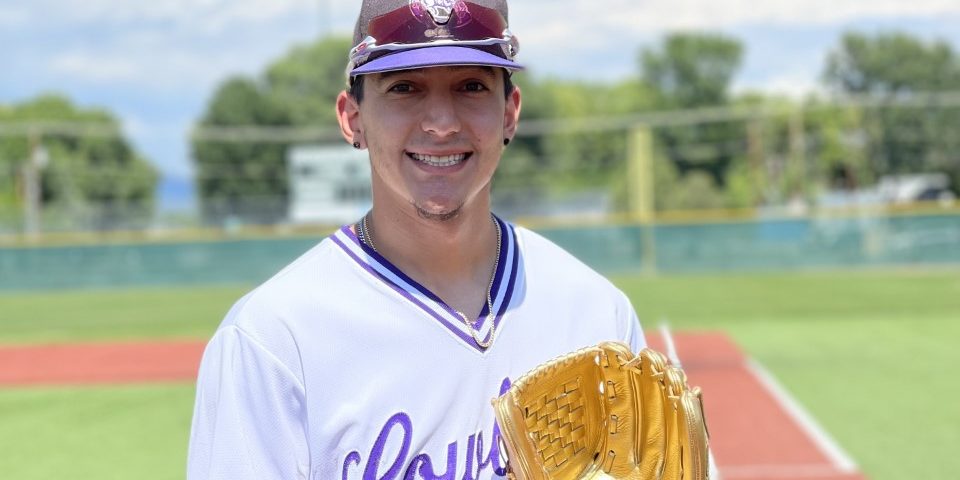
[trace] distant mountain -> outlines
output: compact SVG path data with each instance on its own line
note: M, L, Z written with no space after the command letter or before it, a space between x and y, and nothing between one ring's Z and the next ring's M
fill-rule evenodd
M197 206L197 201L195 188L193 180L189 178L179 177L166 175L161 177L157 187L157 205L158 211L162 213L179 212L191 212L196 210Z

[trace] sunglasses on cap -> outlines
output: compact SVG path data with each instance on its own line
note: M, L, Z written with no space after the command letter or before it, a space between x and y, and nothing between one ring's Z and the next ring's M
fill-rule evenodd
M350 50L347 76L350 77L352 71L369 61L391 52L436 46L475 47L499 47L499 57L512 61L518 52L519 44L515 36L511 33L503 16L496 10L467 2L461 2L449 12L449 16L437 18L418 2L412 2L408 5L372 19L367 25L367 38Z

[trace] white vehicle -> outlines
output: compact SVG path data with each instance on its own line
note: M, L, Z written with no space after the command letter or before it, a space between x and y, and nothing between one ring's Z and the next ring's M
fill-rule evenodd
M936 201L949 204L955 200L955 195L950 189L950 179L946 174L938 173L931 174L919 174L888 176L882 177L877 187L878 195L885 203L902 204L929 201Z

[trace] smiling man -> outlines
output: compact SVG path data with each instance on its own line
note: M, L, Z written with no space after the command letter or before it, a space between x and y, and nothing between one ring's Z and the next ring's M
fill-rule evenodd
M522 93L510 82L519 43L508 27L505 0L366 0L362 5L347 69L348 86L335 103L343 135L355 148L368 150L372 169L373 210L331 236L235 304L208 345L200 370L188 461L189 479L319 479L502 478L506 473L491 399L505 391L516 377L550 358L602 341L619 339L638 351L645 343L629 300L605 279L539 235L497 217L491 211L491 180L517 129Z

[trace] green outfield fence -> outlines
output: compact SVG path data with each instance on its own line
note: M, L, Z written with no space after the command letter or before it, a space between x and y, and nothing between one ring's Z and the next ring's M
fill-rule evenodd
M812 216L803 218L737 219L691 222L677 220L650 225L628 222L579 223L564 225L530 221L529 226L562 246L591 266L605 273L762 271L877 266L924 266L960 263L960 213L953 211L941 214ZM254 284L264 280L319 241L324 235L309 236L157 242L143 241L112 244L46 246L11 246L0 248L0 290L12 290L232 283Z

